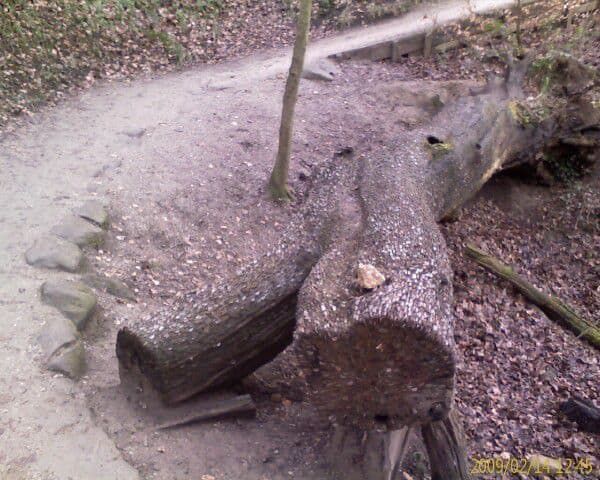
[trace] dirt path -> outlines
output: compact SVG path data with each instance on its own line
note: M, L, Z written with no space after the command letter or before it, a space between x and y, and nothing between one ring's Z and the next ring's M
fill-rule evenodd
M41 113L32 124L24 126L0 142L0 333L0 436L0 477L20 479L122 479L139 478L138 472L128 464L89 409L84 393L87 377L79 384L39 369L34 337L45 320L59 313L39 303L38 288L45 279L68 275L30 268L23 261L23 253L37 237L49 231L65 214L89 197L108 198L117 194L143 206L147 200L167 198L178 185L174 172L193 163L206 179L234 192L237 183L231 176L248 180L249 185L261 183L272 157L279 106L279 94L288 60L288 51L258 55L241 61L161 77L95 88L55 109ZM422 10L379 26L352 32L314 44L308 57L319 57L381 41L423 28L437 15L439 24L460 17L468 10L463 1L429 10L426 19ZM227 150L233 141L237 144L242 136L248 144L261 144L262 151L255 154L258 167L235 165L236 150ZM331 89L345 88L343 82L327 86L305 82L303 93L314 101ZM111 371L100 377L108 390L119 382L114 361ZM513 3L499 0L478 1L475 10ZM310 125L299 128L300 141L311 141ZM262 118L267 128L257 131L248 118ZM331 136L342 128L332 124ZM104 350L112 352L111 338ZM206 207L217 207L207 200Z

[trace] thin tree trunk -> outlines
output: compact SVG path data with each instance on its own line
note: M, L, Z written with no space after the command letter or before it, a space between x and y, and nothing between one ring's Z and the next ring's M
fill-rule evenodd
M407 426L400 429L392 431L388 433L388 442L387 455L389 459L389 469L386 480L396 480L400 468L408 450L409 442L413 427L411 426Z
M303 70L305 53L309 35L312 4L312 0L301 0L296 38L294 46L292 60L285 88L279 136L279 143L276 161L269 182L269 189L272 196L277 199L289 200L293 198L293 193L287 183L293 130L293 119L301 75Z
M522 9L521 0L517 0L517 14L516 35L517 46L519 50L520 50L522 46L521 37L521 30L522 16L523 14Z

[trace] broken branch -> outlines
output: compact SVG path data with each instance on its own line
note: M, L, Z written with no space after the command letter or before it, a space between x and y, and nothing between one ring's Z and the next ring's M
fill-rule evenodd
M600 350L600 329L583 318L578 314L568 305L557 298L544 293L513 271L511 267L503 263L486 252L472 245L468 244L466 247L466 254L477 263L493 273L511 283L518 291L535 304L552 320L559 321L569 326L578 336L583 338Z
M156 429L161 430L184 426L193 423L215 419L220 419L247 415L252 417L256 412L256 407L249 394L239 396L222 400L209 404L200 412L169 422L159 425Z

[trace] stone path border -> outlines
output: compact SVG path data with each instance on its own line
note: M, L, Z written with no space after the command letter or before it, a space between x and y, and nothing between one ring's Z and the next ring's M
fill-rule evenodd
M41 301L57 309L63 316L52 317L42 328L36 340L42 349L45 365L48 370L55 371L75 380L79 379L86 371L85 350L80 333L94 314L98 298L90 287L95 288L124 299L134 300L133 292L122 282L100 275L88 273L82 277L83 282L63 279L55 279L44 282L41 287ZM98 200L90 200L74 210L74 215L65 217L63 221L51 229L51 234L39 238L25 254L26 262L33 266L75 272L81 271L83 263L83 254L80 247L92 246L97 247L103 243L109 223L108 212Z

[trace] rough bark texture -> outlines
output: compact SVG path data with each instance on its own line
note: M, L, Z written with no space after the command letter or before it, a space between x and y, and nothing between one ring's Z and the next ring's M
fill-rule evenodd
M131 328L122 328L117 337L117 355L122 366L127 369L136 365L168 403L180 402L203 390L234 383L273 358L291 342L298 289L316 261L316 255L308 240L298 245L286 244L239 272L239 276L224 284L187 293L177 312L158 312Z
M358 190L353 190L360 223L354 235L345 235L343 241L332 242L304 283L300 293L295 341L300 367L305 373L307 399L324 414L342 424L351 423L369 430L383 421L393 428L417 421L427 421L430 409L448 410L452 402L455 363L451 313L451 272L442 237L435 224L435 219L420 189L409 179L422 178L421 165L415 165L410 156L394 155L387 157L362 159L357 165ZM356 281L356 271L360 263L372 265L386 277L385 284L372 291L362 291ZM348 164L335 183L343 187L348 176ZM340 208L348 204L340 198Z
M460 420L456 411L452 410L446 418L423 425L422 429L422 434L427 450L431 467L431 474L432 480L464 480L468 478L468 473L464 448L464 440Z
M530 156L562 132L571 132L584 123L577 111L563 117L564 108L553 99L555 108L544 108L542 115L522 98L523 69L513 68L506 81L493 83L444 107L437 98L431 98L432 119L414 130L401 133L388 154L360 159L349 157L337 158L319 173L301 212L306 224L298 223L276 251L262 257L222 285L185 296L178 312L162 312L121 331L117 340L118 357L125 367L135 363L169 402L177 402L203 390L239 380L272 358L291 341L297 301L297 325L292 346L269 366L279 382L290 383L293 389L313 403L323 415L338 423L369 430L382 424L393 429L416 423L426 423L445 418L452 408L455 368L450 267L436 221L448 216L474 194L497 170L530 160ZM356 272L360 263L374 266L387 280L375 290L362 290L356 282ZM558 87L578 107L577 92L586 90L570 81L568 88ZM560 78L585 76L565 60Z

